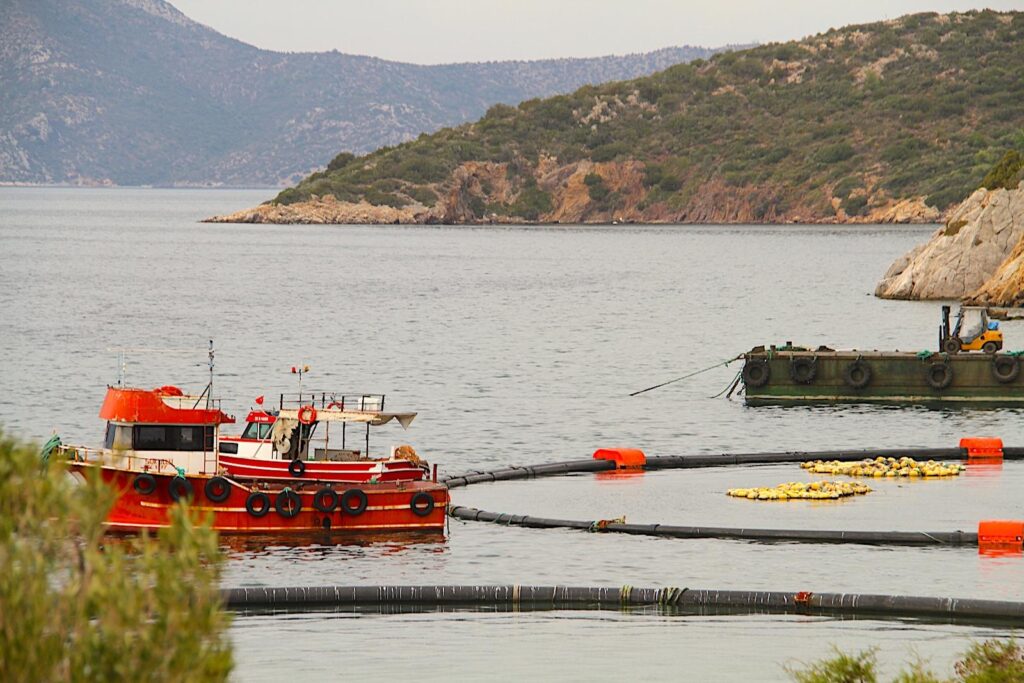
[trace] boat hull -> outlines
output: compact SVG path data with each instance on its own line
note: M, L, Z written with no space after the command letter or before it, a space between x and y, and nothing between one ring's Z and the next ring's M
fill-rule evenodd
M1000 381L993 371L993 356L981 353L935 354L924 358L922 354L898 352L818 351L756 351L745 354L743 376L746 402L751 405L830 402L906 404L1012 405L1024 407L1024 371L1010 381ZM862 387L853 386L844 373L851 364L858 361L870 367L870 380ZM947 365L952 376L947 386L938 387L928 383L928 375L933 364ZM762 386L755 386L748 375L750 364L768 364L768 379ZM794 364L805 363L809 360L815 365L812 381L798 381L793 376ZM999 354L1002 363L1019 362L1016 357ZM934 378L942 378L943 370L935 370Z
M323 488L331 488L330 484L297 482L288 487L276 482L229 480L228 493L224 500L214 501L207 495L206 486L212 475L189 475L184 477L193 491L187 510L210 521L212 528L223 534L303 534L331 532L382 533L393 531L416 531L443 533L446 511L449 500L447 486L427 481L364 484L334 488L340 498L349 490L361 491L366 500L365 509L356 513L343 509L342 505L329 512L318 510L314 504L314 495ZM171 509L176 505L170 494L171 486L176 477L168 474L147 473L73 462L70 469L84 475L89 468L98 468L104 481L117 491L117 498L108 516L107 525L113 531L135 533L169 526ZM264 493L271 505L261 514L255 514L245 506L252 493ZM140 493L133 485L139 475L149 475L155 484L151 493ZM284 514L274 504L286 489L294 493L300 504L284 506ZM360 494L353 494L353 500L359 501ZM415 498L417 510L412 509Z

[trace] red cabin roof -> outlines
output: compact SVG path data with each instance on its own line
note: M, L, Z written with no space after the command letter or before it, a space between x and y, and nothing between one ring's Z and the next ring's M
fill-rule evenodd
M166 386L153 390L129 388L109 387L99 414L100 418L109 421L146 424L180 424L197 425L234 423L235 419L218 409L193 408L199 398L184 396L177 387Z
M271 424L276 422L276 416L267 413L261 410L254 410L249 413L246 419L246 423L252 423Z

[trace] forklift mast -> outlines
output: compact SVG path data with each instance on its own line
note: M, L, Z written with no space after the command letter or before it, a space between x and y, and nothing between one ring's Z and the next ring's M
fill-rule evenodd
M939 350L942 351L945 340L949 338L950 334L950 317L951 307L948 305L942 305L942 318L939 333Z

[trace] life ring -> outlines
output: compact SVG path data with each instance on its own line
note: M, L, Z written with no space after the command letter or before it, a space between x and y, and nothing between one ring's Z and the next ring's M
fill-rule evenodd
M339 503L339 495L333 489L327 488L322 488L313 496L313 505L316 510L326 514L330 514L334 512Z
M368 505L368 497L361 489L349 489L342 494L340 501L340 505L343 511L348 514L353 516L357 516L363 513L366 509Z
M810 358L803 356L798 357L792 357L790 361L789 372L791 379L800 384L811 384L817 376L816 357Z
M843 379L846 384L852 388L857 389L863 389L871 382L872 376L872 370L870 365L861 359L858 358L847 365L843 371Z
M207 499L215 503L225 502L231 494L231 484L225 477L219 476L214 476L205 483L204 488L204 493Z
M297 418L299 422L305 425L309 425L316 421L317 415L317 411L313 405L306 405L299 408L297 415Z
M420 517L424 517L430 514L435 509L435 502L432 496L422 491L415 494L410 501L410 508L413 513Z
M271 502L269 497L265 492L254 491L247 497L245 505L247 512L252 516L258 518L265 516L271 510Z
M289 488L285 488L281 492L277 494L275 501L275 509L283 518L293 518L302 510L302 504L300 496L294 491Z
M950 386L953 380L953 371L949 363L939 362L930 364L926 372L926 380L929 386L937 390L943 390Z
M1019 359L1015 356L1002 355L1004 356L993 356L991 368L992 375L998 382L1006 384L1014 382L1019 376L1021 371Z
M172 501L177 502L182 499L190 500L194 494L194 490L192 484L185 478L181 476L176 476L170 480L168 487L168 492Z
M759 388L768 383L770 376L770 368L767 359L748 359L744 365L742 371L742 377L745 385L749 387Z
M299 478L303 476L306 470L306 466L305 462L298 458L294 458L290 463L288 469L289 473L295 478Z
M332 401L325 407L329 410L336 408L344 410L344 403L342 402Z
M136 476L133 482L133 489L138 493L142 495L150 495L156 490L157 484L155 477L147 473L143 473Z

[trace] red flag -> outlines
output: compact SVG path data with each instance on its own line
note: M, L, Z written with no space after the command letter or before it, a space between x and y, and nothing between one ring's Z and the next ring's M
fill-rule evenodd
M262 395L255 399L256 404L259 405L263 405L264 401L264 396Z

